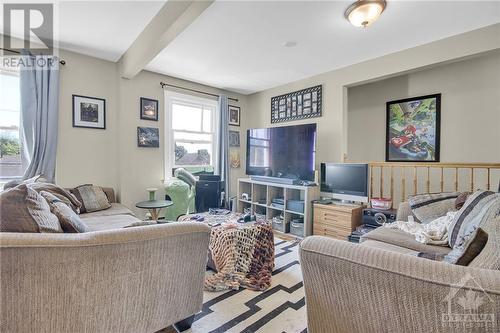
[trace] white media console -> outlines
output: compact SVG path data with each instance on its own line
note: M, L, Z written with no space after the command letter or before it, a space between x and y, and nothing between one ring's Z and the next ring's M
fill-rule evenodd
M284 215L284 223L287 224L293 219L299 217L303 217L304 221L304 234L302 237L312 235L312 201L319 199L320 190L318 186L307 186L293 185L253 180L249 178L240 178L238 181L238 194L237 211L243 213L245 208L250 208L252 213L265 215L267 220L271 220L277 216ZM304 200L304 212L299 212L288 209L290 200ZM277 208L272 205L272 200L276 198L284 198L284 208ZM241 198L244 192L249 196L249 200Z

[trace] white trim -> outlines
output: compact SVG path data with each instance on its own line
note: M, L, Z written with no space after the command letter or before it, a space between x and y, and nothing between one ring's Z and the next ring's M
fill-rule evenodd
M164 105L165 111L165 146L164 171L165 179L171 178L171 170L174 168L183 166L175 165L175 152L173 147L175 142L191 142L210 143L209 141L189 140L182 139L178 140L174 140L174 131L172 127L172 103L175 102L188 106L194 106L198 107L201 104L205 106L213 107L212 118L212 131L208 132L203 132L203 111L202 114L202 124L201 131L175 130L175 132L182 133L191 133L196 134L211 135L213 147L212 148L212 166L216 171L216 164L218 160L218 149L217 145L218 131L218 106L218 101L208 98L204 98L187 94L184 94L168 90L164 90L165 101ZM183 167L207 167L208 166L197 166L192 165Z

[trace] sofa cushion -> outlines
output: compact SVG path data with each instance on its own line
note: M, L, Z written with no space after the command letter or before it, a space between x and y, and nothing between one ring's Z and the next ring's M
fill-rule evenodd
M84 219L91 217L109 216L116 215L134 215L132 211L130 209L123 205L118 203L111 203L109 208L107 209L89 213L86 213L80 214L80 217Z
M381 242L395 245L404 248L412 250L419 252L438 253L446 254L452 250L448 247L424 244L416 242L414 236L400 230L380 227L376 229L363 235L361 239L361 243L367 240L375 240Z
M419 252L411 249L391 244L375 240L369 239L368 239L359 244L362 246L368 246L368 247L380 249L384 250L401 254L410 255L414 255L416 256Z
M109 200L107 196L101 187L88 184L79 186L72 190L72 192L78 199L82 203L82 207L80 211L82 213L99 211L111 207Z
M464 235L473 228L481 227L486 222L495 218L500 212L500 193L491 192L491 191L478 190L469 197L463 206L455 216L449 228L449 244L451 248L455 248L455 244L462 244Z
M58 233L63 231L57 217L51 213L49 205L43 197L38 192L23 184L0 193L0 231L5 232L23 232L34 233L47 232Z
M461 192L444 192L442 193L433 193L416 195L407 199L413 214L421 223L427 223L445 215L450 211L455 211L455 202Z
M91 231L97 231L115 229L120 229L124 227L137 222L141 221L133 215L125 214L120 215L100 216L94 216L83 219L84 221Z
M480 228L473 228L464 235L463 242L459 244L457 243L451 252L444 257L443 261L453 264L467 266L474 258L478 256L485 246L488 240L488 235L485 231Z
M41 191L40 194L48 203L50 207L51 212L56 215L62 228L64 232L71 233L82 233L90 231L90 230L78 215L76 212L71 209L68 205L63 202L57 197L51 193L45 191Z

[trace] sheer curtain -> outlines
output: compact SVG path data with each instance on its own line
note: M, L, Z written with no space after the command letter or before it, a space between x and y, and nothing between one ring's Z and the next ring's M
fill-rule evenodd
M229 208L229 193L230 189L229 170L229 162L228 153L229 145L228 141L229 136L228 117L228 98L224 95L220 95L218 101L218 116L219 124L218 129L217 152L218 163L216 165L216 174L220 175L221 179L224 183L224 189L225 195L224 200L226 208Z
M59 82L58 58L53 56L35 56L23 51L23 65L20 70L21 111L20 134L22 146L21 156L23 165L27 165L23 179L27 179L41 174L48 182L54 182L55 178L56 152L57 147Z

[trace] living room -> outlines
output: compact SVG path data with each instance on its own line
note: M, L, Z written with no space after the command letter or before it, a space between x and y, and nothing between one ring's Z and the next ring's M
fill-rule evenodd
M50 7L11 1L2 2L0 88L1 187L0 200L1 331L10 332L331 332L424 332L498 331L500 324L500 258L498 251L500 216L500 1L352 1L110 1L49 1ZM43 31L38 15L52 28Z

